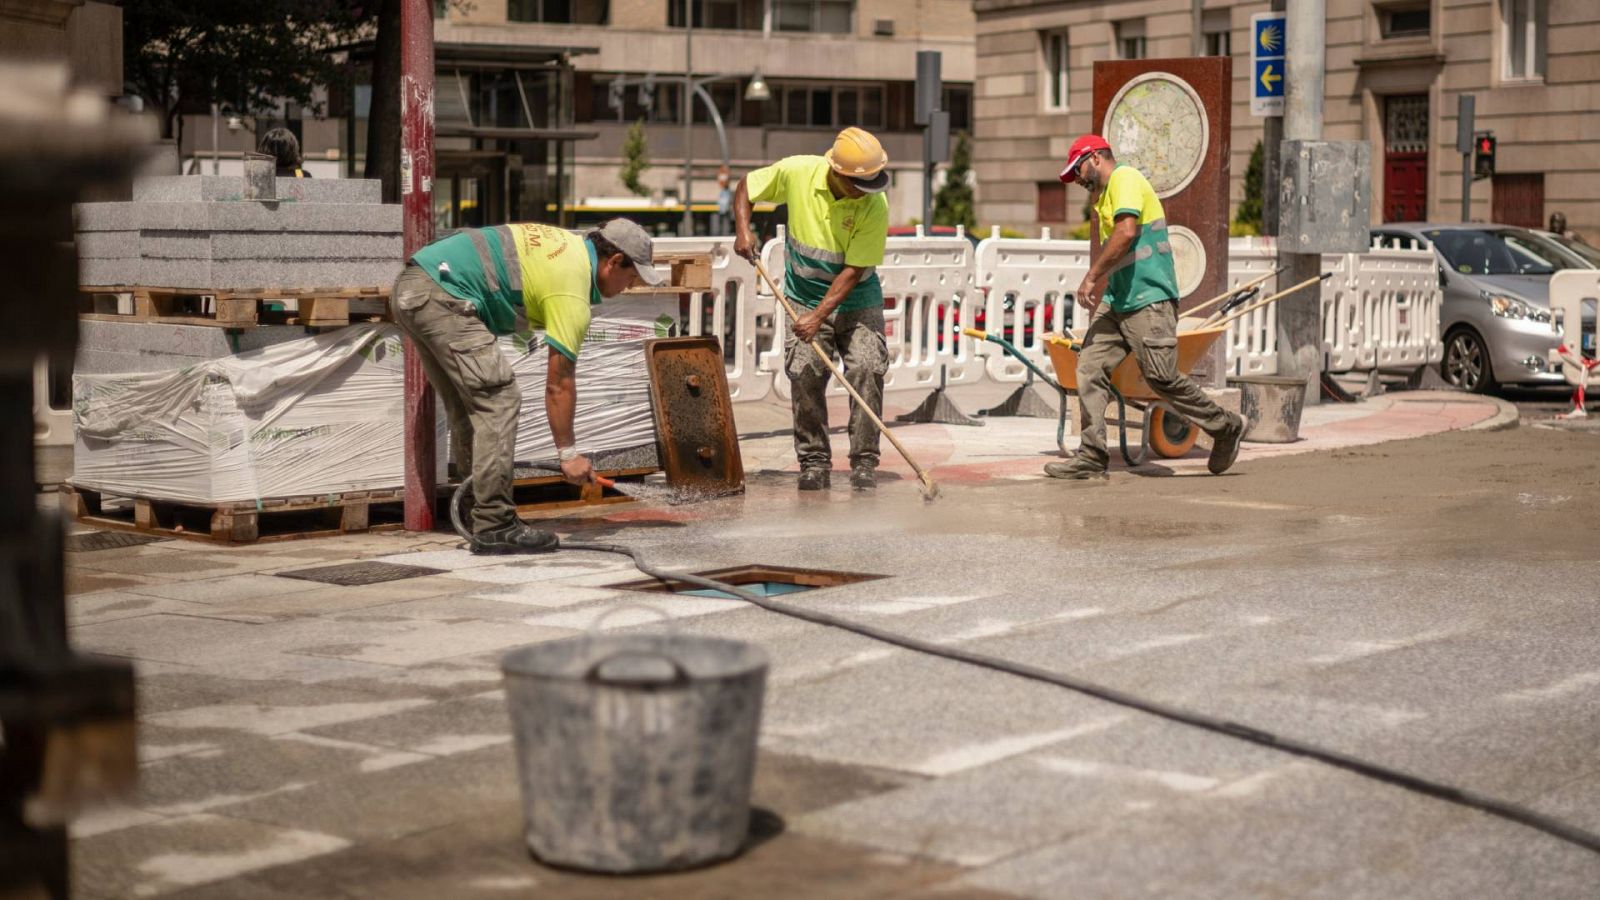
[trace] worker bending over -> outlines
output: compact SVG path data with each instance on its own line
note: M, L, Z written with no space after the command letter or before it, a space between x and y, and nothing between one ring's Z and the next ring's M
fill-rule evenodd
M576 485L594 480L591 463L574 447L575 367L590 323L591 307L639 282L656 286L664 280L652 267L652 240L637 223L615 218L583 236L544 224L514 224L458 231L415 252L395 284L392 298L396 323L409 336L448 415L459 472L472 474L474 499L471 550L477 553L545 552L558 546L556 535L521 523L513 499L514 451L521 394L495 337L514 333L520 324L543 330L549 353L544 407L565 479Z
M1064 183L1080 182L1091 194L1098 224L1099 252L1077 290L1076 302L1091 315L1078 360L1081 444L1073 458L1045 465L1046 474L1057 478L1081 480L1105 478L1108 465L1105 412L1111 399L1111 372L1132 352L1145 381L1168 407L1204 430L1214 441L1207 468L1214 474L1224 473L1235 460L1245 423L1238 415L1223 410L1178 369L1177 339L1178 289L1164 211L1149 181L1134 167L1117 163L1109 144L1099 135L1085 135L1073 143L1060 178Z
M830 371L808 344L814 339L828 355L842 358L845 377L874 414L881 417L883 385L889 362L885 334L883 291L875 269L883 260L888 225L886 153L877 139L861 128L845 128L825 156L793 156L747 174L735 190L736 253L754 263L760 250L751 229L753 201L769 201L788 206L783 294L805 311L785 341L785 370L791 382L795 448L801 469L797 487L804 492L830 487L831 453L826 396ZM856 490L874 490L879 459L879 431L852 398L849 423L851 483Z

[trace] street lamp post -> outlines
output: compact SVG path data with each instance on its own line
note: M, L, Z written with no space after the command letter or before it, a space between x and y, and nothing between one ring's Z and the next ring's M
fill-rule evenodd
M725 169L730 166L731 161L728 141L723 121L711 95L705 89L704 85L735 76L719 75L697 80L693 76L692 53L692 37L695 0L684 0L685 53L686 57L680 111L683 118L683 139L684 161L682 196L683 213L680 224L680 236L689 237L694 235L693 216L691 202L693 172L693 106L695 97L699 97L707 106L709 116L718 136L722 164ZM770 90L758 70L753 75L744 93L745 100L761 102L770 98Z
M679 234L684 237L694 236L691 203L693 153L692 148L692 107L695 84L693 75L692 38L695 0L683 0L684 5L685 47L685 64L684 85L680 100L680 113L683 117L683 141L684 163L682 198L683 212Z

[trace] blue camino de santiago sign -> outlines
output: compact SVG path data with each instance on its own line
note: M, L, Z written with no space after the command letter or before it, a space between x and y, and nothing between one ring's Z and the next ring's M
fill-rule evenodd
M1251 21L1251 46L1252 74L1251 113L1255 116L1282 116L1284 112L1285 56L1286 43L1285 14L1281 12L1253 14Z

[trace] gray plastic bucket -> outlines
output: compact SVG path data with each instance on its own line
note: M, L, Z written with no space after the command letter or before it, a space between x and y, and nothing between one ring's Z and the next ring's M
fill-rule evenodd
M1241 413L1247 422L1242 440L1253 442L1286 443L1297 441L1305 397L1306 382L1302 379L1277 376L1243 376L1227 378L1227 385L1241 389Z
M758 730L768 663L761 648L741 642L693 636L637 635L577 637L511 650L502 660L523 804L527 845L539 860L553 865L613 874L684 869L735 856L747 837Z

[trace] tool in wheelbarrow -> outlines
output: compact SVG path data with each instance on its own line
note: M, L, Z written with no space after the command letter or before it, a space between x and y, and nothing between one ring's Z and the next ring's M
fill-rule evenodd
M808 344L832 375L847 391L858 407L907 462L917 476L924 500L931 501L938 496L939 488L928 473L911 457L909 453L859 395L818 342L814 339ZM753 263L757 272L792 320L798 321L800 316L791 303L769 276L761 262Z
M1183 317L1192 319L1204 311L1219 303L1224 304L1211 317L1235 308L1259 295L1261 288L1267 280L1275 277L1285 271L1285 267L1278 267L1272 271L1261 275L1256 278L1228 290L1183 312Z
M1136 360L1131 355L1113 370L1111 388L1118 405L1118 418L1107 423L1118 425L1123 458L1130 467L1146 462L1152 450L1165 458L1176 458L1189 452L1198 436L1198 428L1161 405L1139 371ZM1066 396L1077 393L1076 364L1082 343L1068 336L1048 335L1045 342L1056 376L1052 378L1003 337L975 329L964 329L967 336L996 344L1057 390L1061 399L1058 419L1057 444L1063 455L1071 455L1065 444L1067 407ZM1178 333L1178 368L1186 374L1205 355L1212 343L1224 333L1224 329L1212 328ZM1132 453L1127 442L1128 426L1140 427L1141 440L1138 455ZM1146 421L1137 424L1126 419L1129 405L1146 413Z

